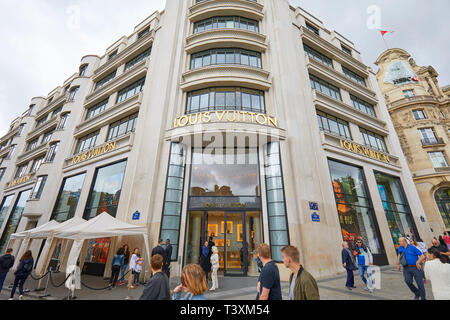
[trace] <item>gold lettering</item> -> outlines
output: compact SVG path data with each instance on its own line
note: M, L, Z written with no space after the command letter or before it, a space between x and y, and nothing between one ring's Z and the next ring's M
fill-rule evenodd
M178 124L179 118L176 118L174 121L174 128L178 128L179 125Z
M267 123L267 119L265 115L261 114L257 114L256 117L256 122L261 125L265 125ZM263 120L262 122L260 121L259 121L262 116Z
M268 116L269 126L271 123L274 127L278 127L277 117L276 119L276 117L272 117Z
M247 112L247 114L251 116L251 122L254 123L255 121L255 117L256 113L251 112Z
M227 111L227 121L230 122L235 122L236 120L236 112L234 111ZM230 119L230 113L233 113L234 115L233 119Z
M203 122L206 123L207 123L211 122L211 117L210 112L207 112L203 113Z
M178 122L180 127L182 127L186 126L189 120L187 116L185 115L181 117L180 117ZM185 121L183 124L184 119Z
M192 125L196 124L198 122L199 114L197 113L193 115L195 115L195 121L193 121L193 117L192 113L190 116L189 114L189 124Z
M239 114L243 115L242 116L242 122L246 122L246 117L244 116L248 113L240 111Z
M226 112L227 111L222 111L221 113L218 111L215 112L215 113L219 121L222 121L223 118Z

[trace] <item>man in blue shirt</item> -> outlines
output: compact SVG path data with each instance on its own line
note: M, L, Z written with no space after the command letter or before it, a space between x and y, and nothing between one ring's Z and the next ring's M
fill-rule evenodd
M410 289L415 295L415 300L423 299L421 300L426 300L426 294L424 284L424 275L422 269L421 264L425 259L425 255L417 248L409 244L406 239L403 237L399 239L399 244L400 246L398 250L397 269L401 272L400 256L404 253L406 259L407 265L403 266L403 270L404 278L405 282ZM418 285L418 288L414 286L413 281L413 277Z
M258 283L257 289L259 294L259 300L282 300L282 296L280 279L279 272L278 268L275 262L271 259L270 248L267 244L260 244L257 249L258 255L264 266L261 273Z

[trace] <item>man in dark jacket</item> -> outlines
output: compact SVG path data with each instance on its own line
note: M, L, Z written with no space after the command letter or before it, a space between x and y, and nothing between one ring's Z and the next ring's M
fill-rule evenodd
M5 279L10 269L14 264L15 259L13 255L12 257L12 251L14 250L10 248L6 250L6 254L0 257L0 293L1 293L4 282Z
M166 245L164 257L163 271L168 277L170 280L170 265L172 257L172 246L169 239L166 240Z
M162 248L163 241L161 238L158 242L158 245L154 248L153 248L151 256L153 256L157 254L161 255L163 258L165 255L165 251L163 247Z
M299 262L299 253L298 249L292 246L286 246L281 250L282 254L283 260L284 265L293 272L290 278L290 300L320 300L319 290L316 281L310 273L306 271L303 267Z
M348 290L352 290L352 288L355 288L354 283L354 270L357 270L357 268L354 261L353 256L349 248L348 242L346 241L342 243L343 249L341 253L342 259L342 263L347 272L347 278L346 287Z
M165 273L162 270L164 260L163 256L157 254L151 257L150 265L153 275L150 279L146 285L140 300L170 300L170 294L169 279Z

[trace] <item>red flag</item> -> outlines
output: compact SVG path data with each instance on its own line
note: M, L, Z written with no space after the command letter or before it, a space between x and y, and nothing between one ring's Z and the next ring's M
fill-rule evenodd
M383 36L388 33L393 33L396 31L392 31L380 30L381 35Z

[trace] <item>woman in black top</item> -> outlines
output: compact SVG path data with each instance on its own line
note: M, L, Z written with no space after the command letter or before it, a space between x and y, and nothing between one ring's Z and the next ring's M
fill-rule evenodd
M32 252L29 250L21 257L19 266L18 267L16 272L14 273L15 277L14 284L12 289L10 299L8 300L13 300L14 295L17 287L19 284L19 290L20 294L19 299L23 301L23 295L24 291L23 288L24 284L28 277L31 273L33 269L34 263L33 257L32 256Z
M121 271L121 278L119 282L118 281L118 285L124 285L125 283L124 278L126 270L129 264L130 256L129 246L126 244L122 247L124 250L124 264Z

